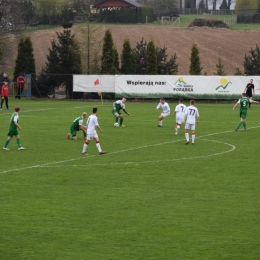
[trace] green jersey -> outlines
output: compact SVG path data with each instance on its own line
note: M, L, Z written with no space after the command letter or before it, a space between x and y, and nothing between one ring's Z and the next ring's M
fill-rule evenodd
M80 127L83 123L83 119L81 115L80 117L76 118L73 122L70 128L71 129L78 131L79 131L79 125Z
M121 101L123 100L117 100L117 101L113 103L113 108L114 106L116 109L116 111L114 111L114 107L112 111L113 114L113 111L119 113L120 115L120 110L123 109L123 110L127 115L128 113L125 108L125 104Z
M249 98L245 97L241 98L240 98L238 102L239 104L240 102L240 110L247 110L249 103L251 103L251 100Z
M16 131L17 129L17 125L16 127L15 122L18 123L19 117L19 116L16 112L14 113L13 113L10 120L10 124L9 131Z

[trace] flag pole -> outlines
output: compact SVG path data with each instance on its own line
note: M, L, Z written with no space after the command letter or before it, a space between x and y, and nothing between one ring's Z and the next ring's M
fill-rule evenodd
M103 99L102 95L101 86L98 78L95 82L94 80L94 86L97 86L99 91L98 94L100 96L102 105L103 105Z
M99 82L98 87L99 85L100 95L102 105L103 107L103 99L102 95L101 86Z

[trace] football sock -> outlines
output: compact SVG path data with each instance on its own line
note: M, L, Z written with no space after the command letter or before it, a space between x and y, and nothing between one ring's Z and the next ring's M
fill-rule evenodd
M243 122L241 121L240 121L237 126L237 129L239 129Z
M247 128L246 123L247 122L243 122L244 129L246 129Z
M194 143L195 139L195 134L192 134L192 143Z
M70 140L73 140L73 137L70 133Z
M10 141L8 138L5 143L4 147L7 147Z
M85 143L84 142L82 153L85 153L88 145Z
M185 133L186 141L189 142L189 133Z
M159 120L159 125L162 126L162 124L163 120L161 120L160 122Z
M100 143L96 143L96 146L99 152L102 152L100 145Z
M83 132L83 137L86 138L86 134L87 133Z
M19 149L21 146L21 144L20 139L16 139L16 141Z
M175 128L175 133L178 134L178 130L179 129Z
M115 122L118 123L118 117L115 117Z
M123 118L120 118L120 126L122 126L123 120Z

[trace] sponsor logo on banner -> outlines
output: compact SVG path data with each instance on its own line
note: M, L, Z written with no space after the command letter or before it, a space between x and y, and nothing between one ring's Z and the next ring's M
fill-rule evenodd
M176 92L182 91L183 92L193 92L193 85L188 84L185 82L183 77L179 77L177 81L174 84L173 91Z
M230 92L227 88L229 84L231 84L233 83L229 81L225 78L221 78L220 81L220 85L214 90L216 90L220 93L228 93Z

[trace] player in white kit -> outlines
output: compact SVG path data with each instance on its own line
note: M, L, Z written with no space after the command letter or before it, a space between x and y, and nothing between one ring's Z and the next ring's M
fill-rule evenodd
M185 111L185 122L186 120L185 128L185 132L186 144L189 144L189 132L188 134L189 128L192 132L192 144L194 144L195 140L195 125L199 123L199 113L198 109L194 106L195 102L196 101L192 100L190 102L190 106L187 107Z
M184 121L186 105L184 103L183 105L183 100L181 97L179 100L179 104L175 107L175 111L174 111L173 115L176 115L176 119L175 134L176 136L178 133L179 128L180 130L181 125Z
M98 122L97 115L96 117L97 112L97 108L93 108L93 114L89 116L86 123L87 129L87 134L86 141L83 146L82 154L84 155L88 155L86 152L86 150L89 144L92 139L95 139L96 143L96 146L98 150L100 155L102 155L106 153L104 150L103 152L100 146L100 141L96 131L96 126L102 133L102 130L99 125Z
M163 110L159 117L159 122L158 127L162 127L163 119L168 116L170 115L170 108L167 102L166 103L164 98L161 98L159 103L157 107L157 109L158 109L162 108Z

